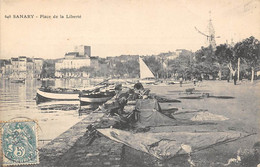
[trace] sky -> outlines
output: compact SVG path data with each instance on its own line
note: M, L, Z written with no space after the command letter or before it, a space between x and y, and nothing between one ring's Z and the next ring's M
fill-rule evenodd
M201 48L201 46L207 46L206 37L198 33L194 27L207 34L207 27L210 16L215 30L215 35L221 37L216 39L217 45L224 43L233 39L234 43L240 41L248 37L253 36L260 40L260 0L217 0L213 1L205 0L90 0L4 0L0 0L1 5L0 36L0 59L7 59L20 56L37 57L48 59L62 58L66 52L73 52L76 45L86 45L91 46L92 56L106 57L109 56L118 56L123 54L144 55L158 54L163 52L174 51L177 49L184 49L195 51ZM34 19L21 19L13 18L13 15L34 15ZM60 18L60 15L80 15L82 18ZM51 16L56 15L59 17L49 19L39 18L41 14ZM5 18L9 16L10 14L12 18Z

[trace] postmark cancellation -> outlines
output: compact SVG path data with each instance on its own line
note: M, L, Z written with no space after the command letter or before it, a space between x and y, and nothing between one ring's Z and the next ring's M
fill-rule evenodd
M1 122L1 142L2 158L3 166L14 165L21 165L38 164L39 162L39 158L37 146L38 146L37 139L38 141L37 132L37 122L35 121L13 121L11 122Z

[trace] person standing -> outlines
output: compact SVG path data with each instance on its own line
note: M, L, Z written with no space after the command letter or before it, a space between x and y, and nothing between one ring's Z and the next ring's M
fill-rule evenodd
M233 77L234 81L234 85L236 85L237 79L238 79L237 72L235 72Z
M180 82L180 87L182 87L183 79L181 76L179 80Z
M194 86L196 86L196 81L197 81L195 77L194 76L193 81Z
M198 85L196 86L200 87L202 80L202 79L201 75L198 75Z

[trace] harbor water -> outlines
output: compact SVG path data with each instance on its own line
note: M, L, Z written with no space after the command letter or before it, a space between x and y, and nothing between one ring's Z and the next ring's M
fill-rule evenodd
M76 79L60 79L46 80L28 79L23 83L11 83L11 81L7 79L2 79L0 85L0 115L1 121L20 120L34 120L38 122L38 131L39 147L41 147L50 141L58 136L76 123L82 120L85 116L80 116L78 112L79 106L79 101L53 101L37 104L36 101L36 90L42 86L47 86L67 88L82 88L87 87L91 84L90 80Z

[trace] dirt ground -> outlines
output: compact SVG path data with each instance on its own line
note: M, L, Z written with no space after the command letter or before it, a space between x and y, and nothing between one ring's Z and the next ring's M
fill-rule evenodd
M208 93L212 96L226 96L235 97L230 99L214 98L188 99L181 99L182 103L175 103L174 106L179 108L204 109L211 113L225 116L230 119L223 121L219 121L215 127L219 130L227 129L228 130L232 130L249 133L254 135L231 142L200 151L191 154L191 161L197 166L252 166L257 166L260 162L260 102L260 82L251 83L247 81L243 81L235 85L231 82L223 81L204 81L195 87L192 83L184 84L180 87L179 83L171 86L150 86L151 92L163 95L172 98L176 98L180 95L179 91L185 91L186 89L195 88L194 92ZM157 160L148 159L145 163L142 159L136 157L138 155L137 151L131 149L125 146L125 151L129 155L134 155L136 160L139 159L133 166L191 166L191 164L187 162L189 157L176 157L166 162L153 163ZM130 165L126 159L126 164ZM236 156L240 156L240 159Z

